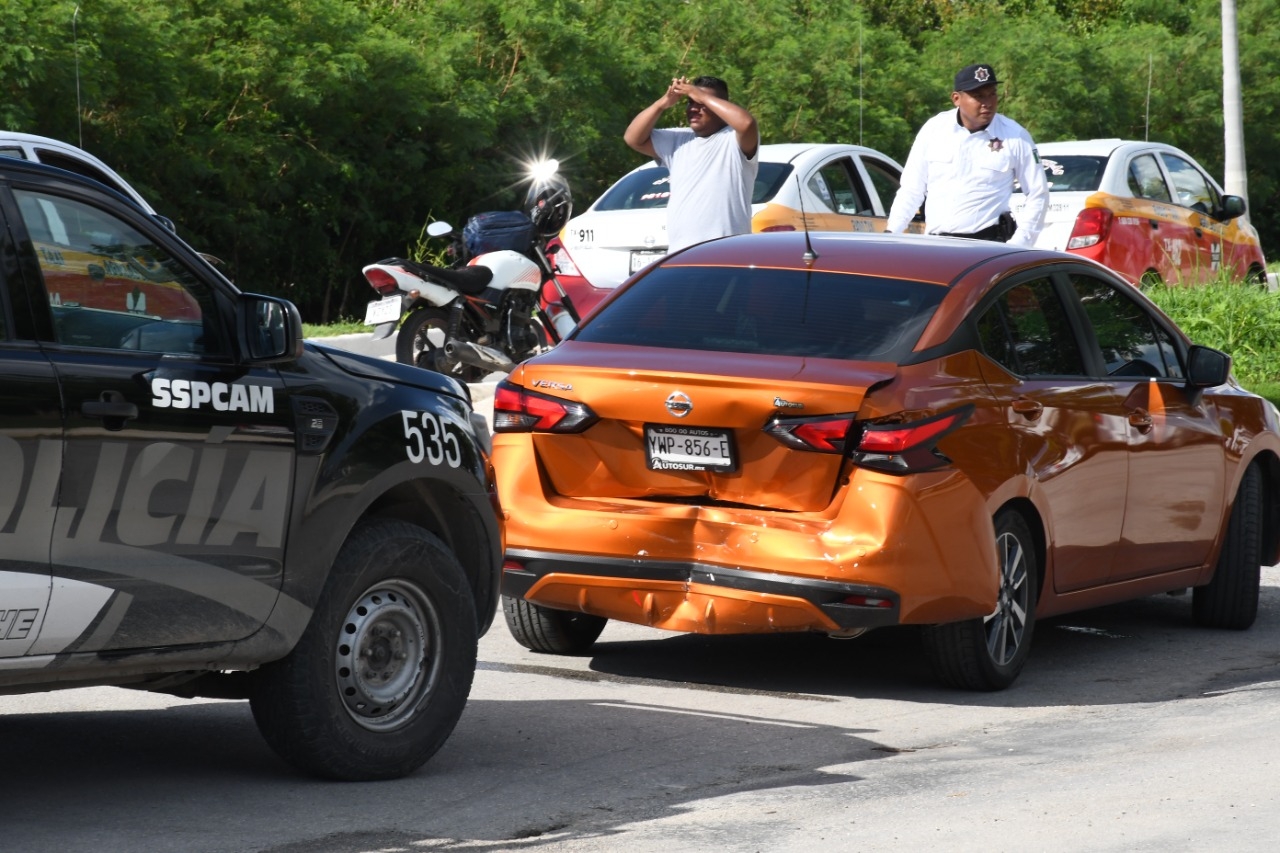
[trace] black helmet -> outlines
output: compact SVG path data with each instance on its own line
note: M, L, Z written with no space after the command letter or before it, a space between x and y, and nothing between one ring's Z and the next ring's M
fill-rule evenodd
M538 235L544 238L554 237L561 231L572 215L572 197L568 184L557 172L558 163L553 160L538 176L534 178L526 195L525 207Z

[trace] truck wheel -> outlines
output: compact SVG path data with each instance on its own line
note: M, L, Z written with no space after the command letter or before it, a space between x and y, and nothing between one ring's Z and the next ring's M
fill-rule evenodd
M583 654L589 650L602 632L608 619L594 615L546 608L516 597L502 596L505 620L512 635L519 644L532 651L566 655Z
M347 780L395 779L415 770L440 748L457 723L468 697L476 667L478 635L475 607L463 569L439 539L418 526L395 520L376 520L359 524L342 547L310 622L291 654L256 671L250 706L261 732L273 750L295 767L320 777Z
M467 383L479 382L487 374L481 368L460 364L446 356L443 348L449 325L449 313L440 308L415 308L403 320L396 342L396 360L401 363L419 367L448 375Z
M926 653L938 678L947 685L966 690L990 691L1004 689L1014 682L1027 660L1035 622L1037 567L1033 540L1026 522L1018 512L1007 511L1000 514L995 521L997 552L1000 563L1000 589L996 609L988 617L959 622L926 627L923 633Z
M1243 477L1229 519L1225 537L1214 574L1209 584L1193 589L1193 618L1200 626L1241 630L1251 627L1256 618L1259 596L1261 555L1260 505L1261 501L1261 475L1257 466L1251 465Z

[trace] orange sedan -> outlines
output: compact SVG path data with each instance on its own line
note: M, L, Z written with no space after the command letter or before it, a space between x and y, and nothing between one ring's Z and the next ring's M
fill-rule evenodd
M1147 299L1102 265L1056 253L953 238L777 232L720 239L668 256L624 285L562 345L517 367L496 389L493 460L508 532L503 587L505 619L518 642L535 651L581 654L594 643L608 619L703 634L814 631L847 638L883 625L924 625L925 651L942 681L966 689L1002 689L1014 681L1026 661L1037 617L1194 587L1192 614L1202 626L1246 629L1256 617L1261 564L1276 561L1280 440L1275 407L1234 383L1227 354L1192 343Z

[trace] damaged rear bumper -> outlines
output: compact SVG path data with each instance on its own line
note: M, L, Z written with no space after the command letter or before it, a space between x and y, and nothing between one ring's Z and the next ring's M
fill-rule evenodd
M551 608L586 613L667 630L706 634L733 634L809 631L840 633L899 624L900 598L895 591L879 587L686 562L606 558L517 549L507 551L502 580L502 594Z

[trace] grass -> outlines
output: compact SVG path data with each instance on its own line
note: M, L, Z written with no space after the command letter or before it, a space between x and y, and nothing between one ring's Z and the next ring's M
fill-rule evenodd
M372 327L364 324L358 320L351 319L324 325L303 323L303 334L305 338L314 338L329 337L346 334L359 333L368 333L372 332Z
M1181 286L1159 285L1146 288L1144 292L1172 318L1194 342L1222 350L1232 355L1234 375L1244 387L1280 405L1280 292L1271 292L1254 284L1239 282L1223 278L1202 286Z

